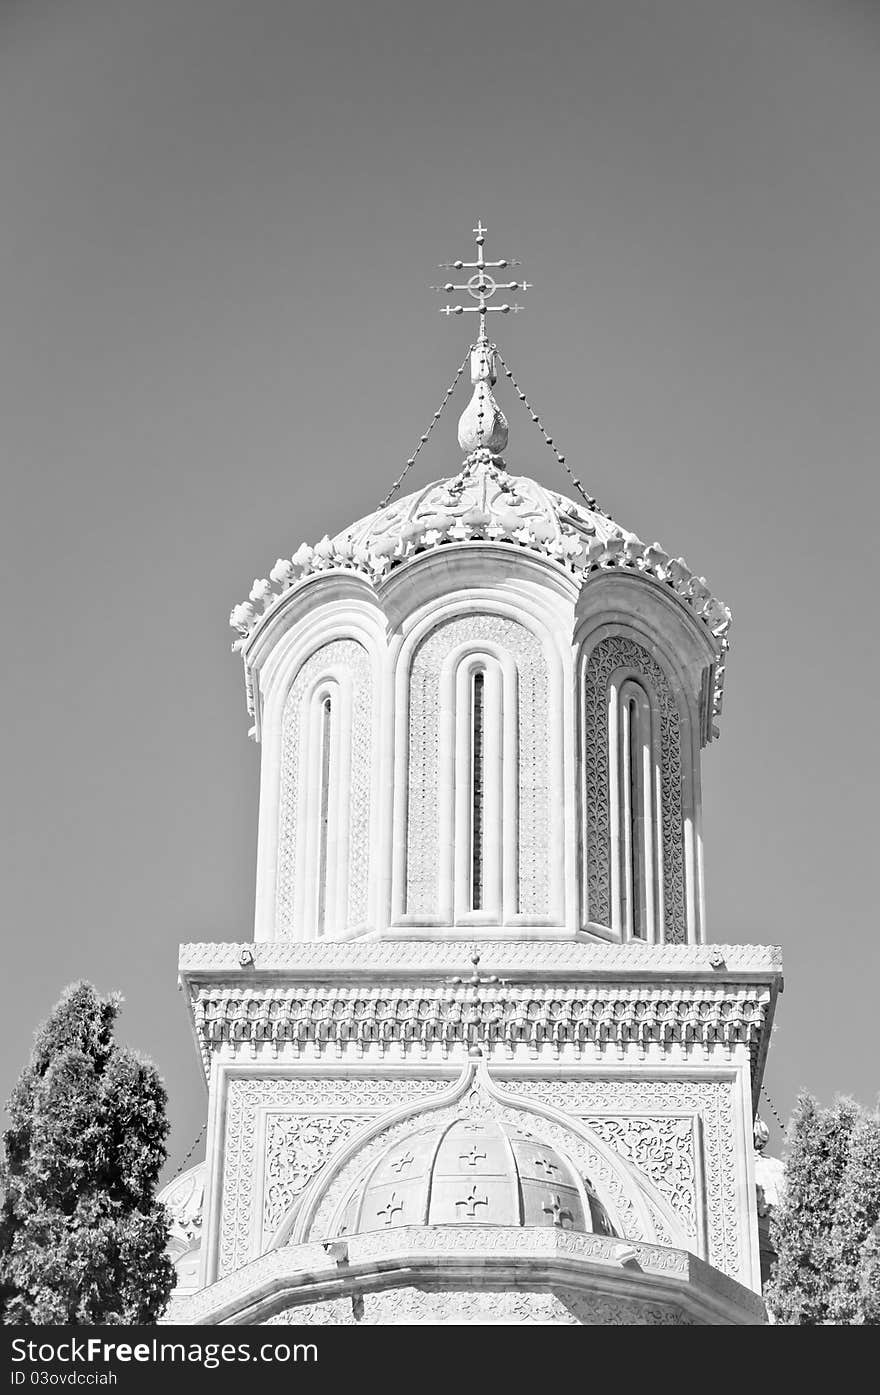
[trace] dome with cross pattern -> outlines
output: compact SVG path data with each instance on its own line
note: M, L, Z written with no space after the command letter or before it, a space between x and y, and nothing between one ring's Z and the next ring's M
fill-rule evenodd
M452 1123L416 1131L388 1149L358 1182L344 1206L337 1233L352 1234L410 1225L484 1225L542 1227L614 1235L608 1216L592 1187L556 1149L498 1120L461 1118Z

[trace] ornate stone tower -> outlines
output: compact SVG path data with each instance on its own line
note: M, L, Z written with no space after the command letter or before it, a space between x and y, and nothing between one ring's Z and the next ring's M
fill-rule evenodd
M181 1282L169 1316L180 1321L279 1322L528 1321L582 1323L753 1322L763 1320L751 1126L782 968L775 948L706 945L699 764L719 718L730 613L683 564L614 523L572 476L578 503L505 469L508 425L492 393L500 368L526 402L486 330L495 292L527 288L496 277L512 263L484 259L485 229L478 223L474 261L454 263L472 303L445 306L446 314L477 313L480 330L444 400L469 365L474 393L459 422L459 473L400 499L397 485L376 513L278 563L232 614L262 763L255 928L249 943L183 945L179 968L210 1090L206 1173L183 1178L190 1239L178 1236Z

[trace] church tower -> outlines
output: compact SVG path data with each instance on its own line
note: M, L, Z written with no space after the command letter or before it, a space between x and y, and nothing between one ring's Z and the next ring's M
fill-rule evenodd
M703 880L700 763L718 729L731 613L683 563L615 523L582 488L530 406L488 331L491 315L521 308L495 299L528 284L502 278L516 263L485 259L486 228L477 224L474 260L451 263L447 315L475 315L478 332L442 403L468 371L473 391L457 428L463 460L450 477L402 496L403 475L375 513L277 563L232 615L261 762L255 926L247 943L182 945L179 968L209 1089L207 1162L170 1186L179 1280L168 1321L242 1323L538 1322L582 1325L763 1322L751 1128L782 970L777 948L707 944ZM569 499L505 468L509 426L494 394L505 376L579 495Z

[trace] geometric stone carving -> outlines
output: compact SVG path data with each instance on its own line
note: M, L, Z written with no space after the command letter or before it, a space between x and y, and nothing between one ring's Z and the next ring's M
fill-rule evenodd
M621 1116L613 1119L589 1117L584 1120L595 1133L638 1169L646 1175L679 1217L689 1238L696 1240L698 1232L696 1201L697 1193L697 1175L695 1151L694 1122L692 1117L667 1117Z
M357 1111L352 1108L352 1082L343 1076L327 1080L265 1077L258 1079L230 1080L227 1093L218 1260L218 1275L228 1274L242 1267L259 1251L260 1243L253 1238L254 1217L258 1210L262 1231L263 1203L256 1195L258 1126L262 1114L280 1110L321 1112L352 1121L360 1114L361 1124L397 1104L448 1088L447 1080L383 1080L374 1078L356 1085ZM318 1138L328 1139L329 1132L317 1134L310 1145L316 1173L336 1146L342 1146L343 1138L322 1153ZM281 1173L267 1180L281 1183Z
M695 1115L699 1117L703 1156L706 1259L719 1270L734 1277L740 1276L742 1260L735 1152L730 1143L735 1136L734 1089L732 1080L718 1079L533 1080L511 1078L503 1083L512 1094L532 1097L583 1120L592 1129L601 1134L601 1121L595 1116L660 1115Z
M315 1057L334 1050L339 1057L351 1047L358 1056L368 1053L426 1056L437 1045L445 1057L455 1045L495 1047L510 1060L516 1055L557 1059L563 1050L579 1059L584 1052L596 1060L606 1051L643 1059L650 1047L665 1052L698 1049L705 1058L717 1046L728 1056L736 1045L747 1045L754 1060L763 1037L769 997L766 987L696 987L686 995L651 985L487 985L475 1003L468 984L443 986L435 981L338 989L300 985L281 989L223 985L196 988L193 1010L195 1032L207 1052L221 1043L249 1043L253 1049L265 1042L275 1055L286 1045Z
M302 1115L269 1113L266 1120L263 1213L263 1232L270 1234L274 1232L296 1198L320 1169L335 1147L349 1138L365 1122L363 1116L329 1115Z
M603 943L567 940L485 940L480 945L484 965L499 973L526 968L551 972L555 978L589 974L626 975L635 970L649 970L659 978L683 977L688 988L692 975L709 976L728 982L732 974L762 979L782 975L782 953L778 945L722 944ZM241 972L240 952L247 949L253 970L283 972L300 978L310 971L320 974L380 974L387 970L447 974L467 972L471 952L467 940L418 939L335 942L278 940L242 943L228 942L194 942L180 945L178 969L186 977L209 974L213 980L232 971L240 983L247 981Z
M611 887L612 832L610 822L608 687L614 672L626 669L649 679L657 703L660 739L661 817L660 821L664 902L663 939L668 943L682 943L687 940L680 720L677 708L662 668L644 648L625 636L612 636L599 641L590 654L585 677L583 701L585 806L588 906L590 920L610 927L614 922Z

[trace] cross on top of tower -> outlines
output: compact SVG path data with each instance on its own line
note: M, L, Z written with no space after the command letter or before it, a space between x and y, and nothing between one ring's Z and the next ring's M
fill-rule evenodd
M484 246L487 229L479 219L474 231L476 250L476 259L472 261L459 260L441 264L441 269L461 271L467 270L473 273L464 283L449 282L431 288L447 294L457 291L465 291L476 303L471 305L463 304L448 304L440 309L447 316L468 313L478 313L480 317L479 340L486 341L486 315L492 312L505 313L517 313L525 307L515 303L490 304L491 299L498 291L527 291L532 285L526 281L513 281L504 282L496 280L492 272L521 264L517 259L509 258L487 261L484 255Z

